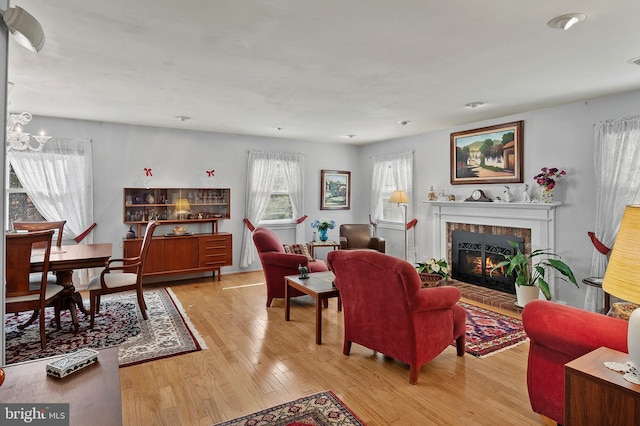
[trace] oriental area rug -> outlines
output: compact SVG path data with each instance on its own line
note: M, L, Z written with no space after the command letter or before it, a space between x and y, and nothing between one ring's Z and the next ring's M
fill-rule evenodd
M528 338L524 330L521 320L466 303L459 303L467 310L466 331L466 352L476 357L481 358L489 356L504 350L512 348L528 341Z
M356 426L365 424L331 391L324 391L254 413L221 423L214 426L264 426L268 425L289 426Z
M7 364L14 363L68 353L81 348L102 348L119 346L119 366L123 367L206 349L206 346L186 315L179 301L170 289L157 289L143 292L147 308L148 320L144 321L138 307L135 291L102 296L101 300L100 313L96 315L94 329L89 329L89 316L78 313L81 329L75 334L71 328L71 320L69 311L62 311L61 316L62 330L56 330L55 325L53 308L47 308L46 318L47 336L47 344L45 349L41 349L38 320L21 331L17 326L26 322L31 317L31 312L25 312L18 315L9 314L5 316L6 349L5 354ZM84 300L85 308L89 306L88 300Z

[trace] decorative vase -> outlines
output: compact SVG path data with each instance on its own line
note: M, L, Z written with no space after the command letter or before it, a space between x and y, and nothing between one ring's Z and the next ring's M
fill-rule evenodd
M328 238L327 229L319 229L318 232L318 236L320 241L324 242L328 240Z
M516 305L519 307L524 307L529 301L535 300L539 298L539 287L535 286L524 286L516 285L516 292L517 300Z
M553 203L554 201L554 191L553 189L549 189L546 187L542 186L541 189L541 202L544 203Z

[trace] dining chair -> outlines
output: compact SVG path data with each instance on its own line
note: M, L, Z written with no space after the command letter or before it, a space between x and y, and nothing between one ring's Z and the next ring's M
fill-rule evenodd
M95 316L99 311L101 295L119 292L136 290L138 303L144 320L148 319L143 293L142 281L144 264L148 254L152 239L153 232L158 225L158 221L152 221L148 223L143 239L139 256L131 258L117 259L110 259L106 267L99 276L96 276L91 279L88 286L90 301L90 328L94 327ZM119 266L112 266L114 262L123 264ZM115 271L120 271L122 272L112 273ZM136 272L128 272L132 270Z
M59 248L62 244L63 232L66 220L60 221L40 221L36 222L28 221L13 221L13 229L16 231L22 230L30 232L36 231L51 230L57 230L57 236L55 245Z
M47 279L51 246L54 230L48 230L16 234L6 234L6 290L5 301L7 313L17 313L28 310L34 310L39 316L40 335L42 348L46 348L45 308L49 305L53 305L55 309L55 317L58 328L60 328L60 295L65 287L49 283ZM31 269L32 252L34 248L42 253L43 259L42 270L37 272L40 277L39 286L34 286L33 276ZM45 245L41 250L36 246Z

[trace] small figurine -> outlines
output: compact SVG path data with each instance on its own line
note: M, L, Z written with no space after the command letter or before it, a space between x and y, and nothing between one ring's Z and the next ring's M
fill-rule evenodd
M510 203L512 200L512 195L511 195L509 186L505 186L505 190L503 192L504 198L504 202Z
M523 202L525 203L529 203L531 202L531 198L529 194L529 185L527 184L524 185L523 194Z
M305 279L309 277L308 274L308 268L305 266L299 265L298 269L299 269L301 275L300 276L301 279Z
M456 198L454 194L449 194L448 196L448 200L452 202L453 202L457 199Z
M131 225L126 235L126 239L135 239L136 237L135 231L131 228L133 227Z
M428 194L428 200L431 201L435 201L437 198L436 193L433 186L431 186L429 191Z
M438 201L447 201L447 197L445 193L444 189L442 189L439 194L438 199Z

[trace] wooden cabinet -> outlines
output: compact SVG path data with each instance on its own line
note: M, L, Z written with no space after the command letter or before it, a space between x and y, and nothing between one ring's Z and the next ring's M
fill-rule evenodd
M123 220L125 224L137 226L137 237L143 236L145 224L154 219L161 224L211 224L211 233L178 235L166 234L154 235L143 272L145 276L156 276L205 272L217 273L220 281L220 267L232 265L232 234L218 232L218 221L230 219L230 190L226 188L123 188ZM139 256L142 239L136 238L123 240L123 258Z
M603 425L630 426L638 424L638 413L640 413L640 386L626 381L621 373L608 369L603 363L607 361L621 363L626 363L629 359L629 355L606 347L601 347L565 365L565 420L564 424L568 426L577 425L585 426L590 425Z

